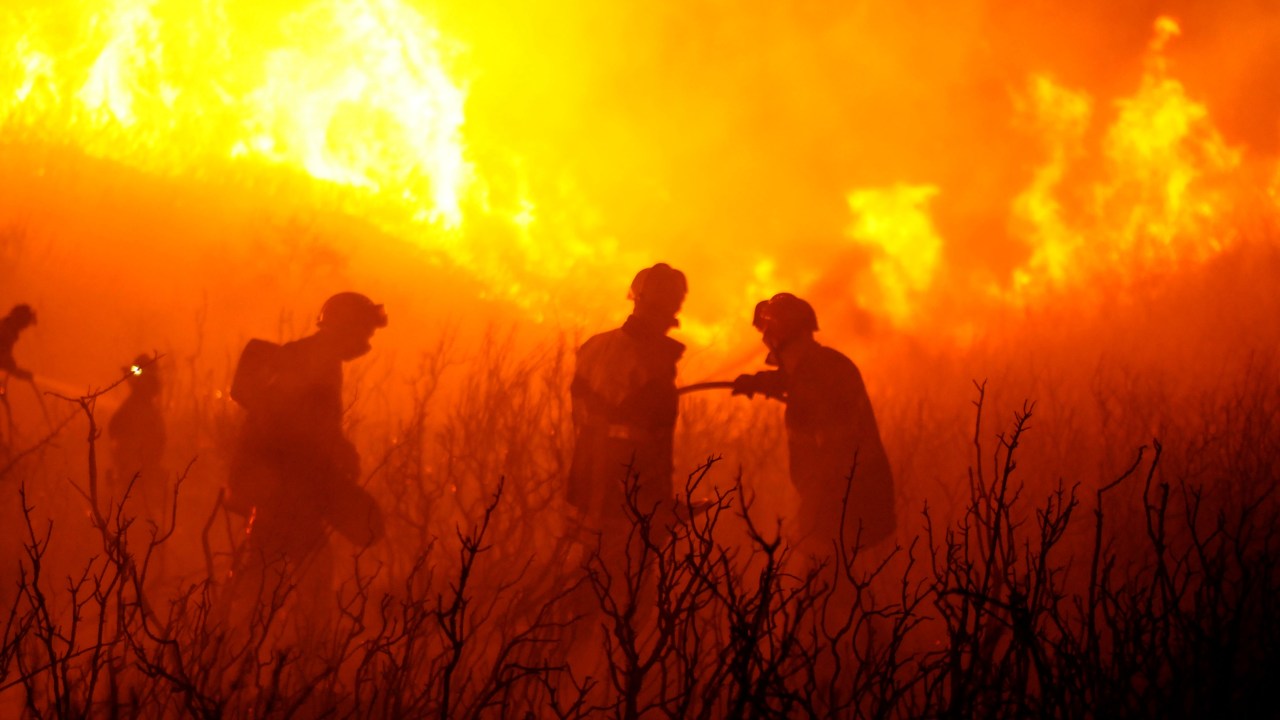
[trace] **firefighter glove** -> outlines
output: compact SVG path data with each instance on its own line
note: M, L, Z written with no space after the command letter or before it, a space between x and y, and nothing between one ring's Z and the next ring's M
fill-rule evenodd
M745 395L750 398L758 393L776 399L781 399L785 393L785 383L781 373L776 371L768 371L752 374L742 374L734 382L732 394L737 395Z

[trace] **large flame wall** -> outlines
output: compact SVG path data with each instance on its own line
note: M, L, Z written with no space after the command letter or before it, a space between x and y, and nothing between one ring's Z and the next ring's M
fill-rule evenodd
M59 331L128 357L139 347L191 346L198 332L227 336L305 330L316 301L347 284L369 289L414 323L390 336L406 349L425 344L431 321L479 304L481 314L578 327L611 323L625 312L625 287L636 268L663 259L689 271L692 286L682 333L712 370L755 350L747 320L754 301L784 288L805 294L818 306L828 337L849 339L903 333L946 344L970 342L993 314L1059 301L1087 307L1096 292L1209 260L1250 236L1267 236L1280 204L1279 11L1264 2L1077 5L959 0L908 10L892 2L769 4L683 3L420 3L403 0L301 0L261 4L228 0L75 2L12 2L0 22L0 116L4 124L0 223L5 229L4 302L33 299ZM37 352L50 368L68 353L48 329ZM92 369L67 363L57 373L87 379Z

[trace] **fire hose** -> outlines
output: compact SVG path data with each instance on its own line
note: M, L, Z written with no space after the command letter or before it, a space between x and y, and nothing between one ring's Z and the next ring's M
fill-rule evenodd
M704 515L720 503L713 500L704 499L695 501L690 501L686 504L676 503L674 509L676 515L687 522ZM735 381L707 381L684 386L677 389L677 394L682 395L709 390L728 389L734 389Z
M677 389L677 393L681 395L708 390L719 389L731 389L735 386L735 381L708 381L684 386Z

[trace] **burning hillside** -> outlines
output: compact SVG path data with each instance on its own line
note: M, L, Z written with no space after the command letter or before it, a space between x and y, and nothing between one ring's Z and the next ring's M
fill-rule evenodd
M335 263L366 264L359 281L378 283L380 269L422 261L475 280L478 295L513 302L531 318L570 324L602 321L590 297L618 297L634 269L657 256L689 269L695 281L683 332L698 348L750 341L741 319L754 301L784 288L807 292L841 318L838 326L866 336L896 329L923 336L971 333L995 305L1034 303L1047 294L1125 282L1213 258L1276 213L1275 97L1248 98L1273 124L1236 122L1233 136L1219 128L1205 94L1227 95L1216 85L1197 92L1181 76L1203 77L1227 27L1185 27L1175 15L1112 18L1133 37L1142 26L1148 38L1117 50L1105 82L1051 52L1037 59L1013 39L1045 32L981 4L953 3L912 32L879 33L891 20L883 10L735 18L631 15L555 5L520 19L538 30L599 28L576 44L520 37L493 25L496 8L419 7L396 0L276 3L272 5L121 0L107 4L33 3L10 11L1 30L9 47L0 81L7 153L4 225L37 247L124 248L146 269L145 256L274 255L310 232ZM104 196L135 223L95 216L86 229L65 218ZM205 281L158 305L193 308L218 285ZM34 271L10 277L15 294L49 284ZM610 35L634 33L635 53L616 53ZM1257 33L1275 27L1274 16L1259 14ZM263 296L267 317L285 299ZM145 296L148 282L121 272ZM177 206L186 186L199 195ZM925 37L938 45L922 57Z

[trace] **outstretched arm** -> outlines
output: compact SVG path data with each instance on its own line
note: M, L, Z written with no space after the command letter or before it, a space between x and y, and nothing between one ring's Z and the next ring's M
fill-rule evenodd
M0 353L0 369L16 379L23 381L31 381L33 378L33 373L18 366L15 361L11 352L6 353Z
M758 393L777 400L784 400L786 395L787 379L785 372L778 370L740 375L734 382L732 394L752 397Z

